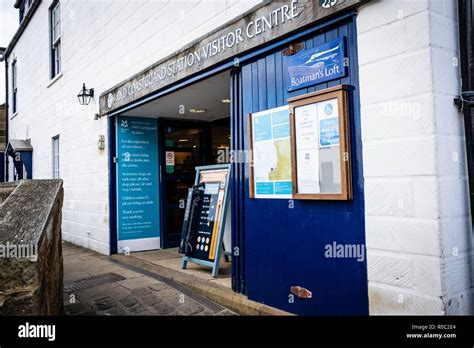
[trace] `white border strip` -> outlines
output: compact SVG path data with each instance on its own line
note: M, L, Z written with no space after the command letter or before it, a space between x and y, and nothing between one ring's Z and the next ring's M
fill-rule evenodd
M152 238L133 239L127 240L118 240L117 247L118 248L117 252L120 253L140 251L144 251L160 249L160 237L156 237Z

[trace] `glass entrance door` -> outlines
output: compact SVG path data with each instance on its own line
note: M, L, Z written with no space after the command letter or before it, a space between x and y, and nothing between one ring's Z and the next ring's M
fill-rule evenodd
M163 235L163 248L177 247L180 241L181 229L184 213L184 207L188 189L194 184L195 174L195 167L204 164L206 159L205 133L206 131L203 123L197 122L190 122L163 120L160 125L161 133L161 142L160 146L162 159L161 164L162 191Z
M161 205L163 240L163 248L177 247L179 244L187 194L188 190L194 183L196 166L210 165L219 163L226 151L226 147L230 146L230 121L228 117L214 122L170 120L159 120L159 140L161 184Z

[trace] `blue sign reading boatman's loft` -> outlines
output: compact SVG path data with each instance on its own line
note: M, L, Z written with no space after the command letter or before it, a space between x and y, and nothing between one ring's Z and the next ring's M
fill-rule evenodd
M291 91L321 83L346 76L346 68L344 64L345 53L344 42L344 38L342 37L307 50L302 51L292 56L287 57L287 71L288 91Z

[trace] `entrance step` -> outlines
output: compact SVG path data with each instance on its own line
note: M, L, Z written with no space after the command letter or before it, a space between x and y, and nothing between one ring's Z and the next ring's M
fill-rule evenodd
M242 315L256 315L279 316L284 316L293 315L292 313L286 312L273 307L250 300L243 295L236 293L229 289L186 273L178 271L149 262L131 255L117 254L112 256L113 261L125 267L129 267L150 273L164 282L176 282L225 307Z

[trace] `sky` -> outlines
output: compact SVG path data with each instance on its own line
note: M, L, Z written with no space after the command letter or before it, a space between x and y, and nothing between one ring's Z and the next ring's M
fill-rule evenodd
M19 25L19 17L18 10L13 7L15 0L0 0L0 47L7 47L10 41L17 29ZM0 62L0 104L3 104L5 101L5 62Z

